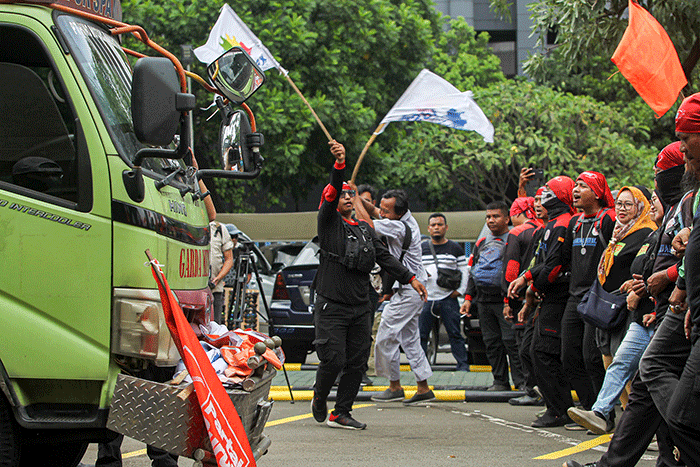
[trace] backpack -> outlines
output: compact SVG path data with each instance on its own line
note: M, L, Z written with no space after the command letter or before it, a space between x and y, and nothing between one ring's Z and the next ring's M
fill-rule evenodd
M501 284L501 277L503 270L503 256L506 245L505 239L497 237L488 236L480 247L476 258L476 262L471 268L471 275L478 287L493 287L500 288Z

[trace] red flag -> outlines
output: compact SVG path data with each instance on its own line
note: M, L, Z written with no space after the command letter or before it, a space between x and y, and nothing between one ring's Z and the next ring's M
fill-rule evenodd
M654 111L658 118L665 114L676 101L680 90L688 83L674 46L665 30L647 11L634 1L629 0L629 24L618 46L611 59L643 99Z
M185 316L175 296L171 290L157 262L149 256L153 275L157 282L167 324L186 367L194 382L195 392L201 407L203 417L218 467L243 467L256 465L244 428L234 406Z

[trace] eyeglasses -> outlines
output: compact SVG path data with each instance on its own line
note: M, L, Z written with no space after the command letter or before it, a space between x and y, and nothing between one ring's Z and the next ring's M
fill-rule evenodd
M634 203L630 202L616 202L615 205L616 209L628 211L632 209L634 207Z
M351 197L355 197L356 193L356 191L354 190L342 190L341 195L341 197L347 195Z

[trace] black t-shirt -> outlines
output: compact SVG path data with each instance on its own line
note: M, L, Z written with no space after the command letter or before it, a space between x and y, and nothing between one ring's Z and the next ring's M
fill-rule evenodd
M692 224L693 217L692 212L693 197L692 194L686 193L678 204L670 208L665 215L661 227L662 231L659 241L659 247L653 270L655 273L661 271L667 271L667 275L672 277L676 274L682 260L675 256L675 252L672 248L672 241L676 234L683 228ZM657 295L655 308L657 316L657 322L660 322L668 307L670 296L675 286L673 280L668 286ZM686 250L686 257L688 253Z
M601 209L595 216L586 216L579 214L573 217L568 226L563 255L565 261L569 262L571 274L569 284L569 294L581 299L590 288L597 277L597 268L601 257L611 237L615 224L615 212L612 208Z
M572 217L570 213L566 212L549 221L542 231L542 236L537 249L535 259L535 264L526 274L526 278L533 280L533 289L544 296L543 300L547 302L559 302L568 298L569 280L569 261L564 259L563 255L564 251L563 247L565 240L567 227Z
M657 229L649 234L641 246L632 262L630 269L630 275L637 274L642 276L645 280L649 278L653 271L653 267L658 247L658 240L661 233L661 229ZM640 300L636 310L632 313L633 321L643 327L643 315L650 313L654 310L654 300L648 294Z

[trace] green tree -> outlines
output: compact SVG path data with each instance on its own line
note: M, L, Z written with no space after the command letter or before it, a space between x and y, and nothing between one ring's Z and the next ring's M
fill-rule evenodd
M333 137L345 143L349 154L358 154L378 119L377 114L388 110L394 102L433 54L436 41L442 32L443 22L429 0L392 1L388 0L263 0L252 3L239 1L229 2L233 8L285 68L311 104ZM283 77L274 70L267 70L268 83L248 102L256 114L258 127L265 134L265 146L261 149L266 160L261 177L251 182L217 181L217 207L224 211L253 209L244 202L252 197L273 205L279 205L283 196L291 197L296 202L305 199L311 187L327 176L327 167L332 161L325 136L312 119L310 113ZM178 50L181 43L203 44L218 15L222 0L124 0L124 20L145 25L152 38L172 50ZM218 129L204 121L212 113L195 111L195 151L203 166L213 166ZM209 105L211 96L197 90L198 103L202 108ZM196 64L193 71L204 74L204 66Z

